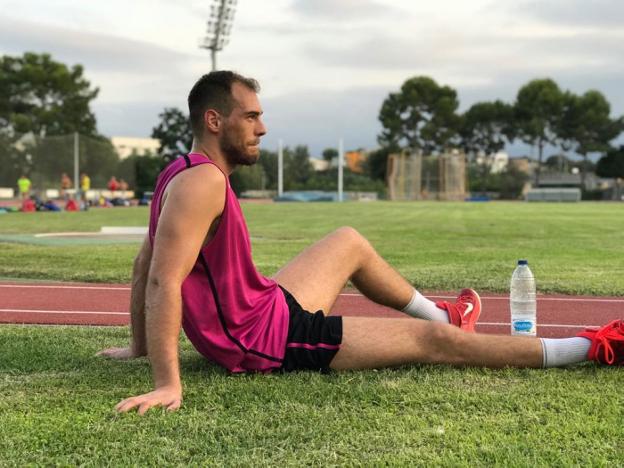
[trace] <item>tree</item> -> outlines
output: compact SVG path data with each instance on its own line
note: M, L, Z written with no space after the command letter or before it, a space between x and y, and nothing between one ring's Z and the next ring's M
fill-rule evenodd
M153 128L151 137L160 140L160 145L158 153L168 162L183 154L187 154L191 150L193 139L189 118L179 108L166 108L159 115L160 121L158 125Z
M265 189L270 190L277 190L277 185L278 157L276 152L274 152L262 149L260 152L260 156L258 163L262 168L264 173Z
M616 188L613 198L620 199L620 182L624 177L624 145L619 147L619 149L612 149L598 161L596 168L596 174L601 177L610 178L615 178Z
M484 102L476 103L469 108L463 115L461 121L460 133L462 146L467 153L481 153L488 155L495 153L503 149L507 143L513 141L514 137L513 118L513 107L498 100L491 102Z
M31 132L37 136L60 135L78 132L84 135L96 135L96 119L89 106L91 101L98 95L98 88L91 88L90 84L83 76L83 66L75 65L69 68L64 64L54 61L49 54L38 54L27 52L22 57L0 56L0 127L10 134Z
M338 158L339 154L337 150L334 148L326 148L322 153L323 160L327 161L330 166L331 162L336 158Z
M448 86L439 86L432 78L421 76L408 79L402 86L399 93L390 93L383 103L379 115L379 119L383 127L382 133L378 137L379 143L383 146L389 146L407 148L421 151L425 153L442 152L453 142L457 135L459 126L459 118L456 112L459 104L456 91Z
M302 189L308 180L312 175L314 171L310 159L308 147L303 145L298 145L291 151L289 147L284 149L284 182L288 189Z
M484 160L479 160L480 164L475 165L474 170L478 180L482 181L484 185L490 173L493 162L493 155L505 147L506 142L511 142L514 138L513 115L513 107L498 100L494 102L485 102L475 103L462 115L460 131L461 145L468 154L472 153L474 157L478 154L484 155Z
M548 144L555 144L558 138L564 103L564 96L556 83L550 79L536 79L525 85L519 90L514 107L514 112L518 133L521 139L528 144L538 146L538 164L535 176L535 184L539 186L540 171L542 163L544 147Z
M582 185L584 189L588 163L588 152L605 152L611 149L610 142L618 136L624 129L624 119L611 119L610 114L610 104L601 92L594 90L590 90L580 96L567 92L564 97L564 111L560 126L559 133L568 148L583 156L583 164L581 170Z
M385 181L387 174L387 162L389 154L397 153L401 150L396 147L383 147L371 152L370 152L364 164L365 173L372 179Z

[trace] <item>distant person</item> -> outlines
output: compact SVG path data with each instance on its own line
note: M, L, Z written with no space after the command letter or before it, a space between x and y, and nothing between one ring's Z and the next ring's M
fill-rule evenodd
M87 194L91 187L91 179L86 173L82 173L80 180L80 195L82 207L84 210L88 210L89 205L88 203Z
M67 201L68 197L68 195L67 190L71 189L73 185L73 181L72 180L68 175L67 173L62 173L61 177L60 188L60 197L66 201Z
M109 180L107 187L109 191L110 190L112 192L119 190L119 183L115 176L112 176Z
M32 186L31 180L25 175L23 173L17 182L20 198L22 201L30 197L30 194Z
M243 213L228 178L237 166L253 166L260 156L259 143L266 131L257 94L259 89L256 81L225 70L203 75L193 87L188 98L194 140L191 153L172 161L159 175L151 207L149 231L134 263L130 310L133 336L128 347L103 349L99 354L122 360L147 355L152 369L154 390L119 402L115 409L122 412L137 408L140 414L157 405L175 411L183 403L179 361L179 334L181 325L195 348L205 357L234 373L306 370L319 371L392 367L416 363L492 367L558 367L591 360L610 365L624 365L624 320L617 320L599 329L582 331L577 337L562 339L534 338L473 333L482 307L478 294L469 288L461 291L455 303L429 301L384 260L363 236L350 226L338 229L304 250L269 279L259 273L252 260L250 239ZM327 316L348 280L370 300L406 313L413 319L369 317Z
M119 189L122 193L121 195L122 199L126 200L126 192L127 192L129 187L127 182L122 178L119 181Z

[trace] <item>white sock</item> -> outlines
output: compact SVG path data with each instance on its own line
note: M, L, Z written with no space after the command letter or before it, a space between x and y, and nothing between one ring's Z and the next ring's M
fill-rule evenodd
M413 296L410 302L401 311L413 317L433 321L438 321L446 323L450 323L448 312L437 307L434 302L424 297L421 293L415 290Z
M543 368L565 366L582 362L587 361L589 350L591 346L591 340L583 337L576 337L564 339L551 339L541 338L543 350Z

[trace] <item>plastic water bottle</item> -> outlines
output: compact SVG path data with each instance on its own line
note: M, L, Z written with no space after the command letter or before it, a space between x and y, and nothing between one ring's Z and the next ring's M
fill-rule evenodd
M533 274L529 268L527 260L519 260L517 266L512 275L510 289L511 330L511 335L532 336L536 336L536 286Z

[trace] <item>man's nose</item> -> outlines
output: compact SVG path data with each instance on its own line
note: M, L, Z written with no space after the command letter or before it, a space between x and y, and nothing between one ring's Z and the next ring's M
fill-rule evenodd
M261 136L265 135L267 133L267 129L264 123L261 119L258 119L256 129L256 135Z

